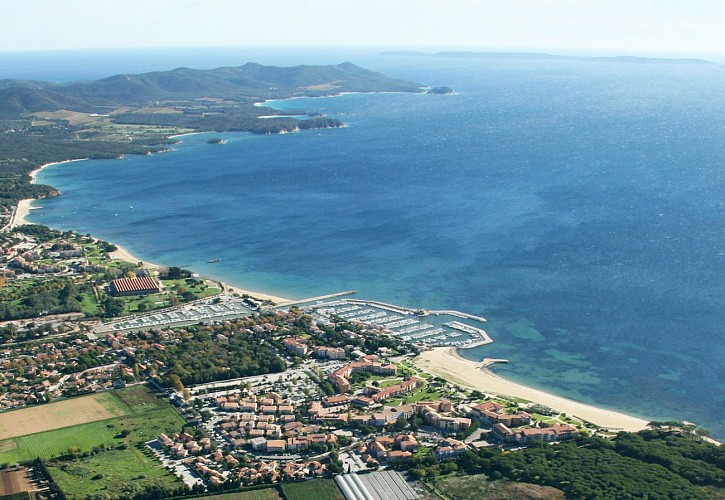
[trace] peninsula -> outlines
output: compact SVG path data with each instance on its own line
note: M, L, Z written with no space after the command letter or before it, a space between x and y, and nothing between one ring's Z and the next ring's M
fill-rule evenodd
M290 67L266 66L250 62L242 66L202 70L186 68L140 74L123 74L95 81L60 84L49 82L8 79L0 81L0 208L5 208L5 215L20 199L41 198L57 193L51 186L31 184L29 174L45 164L81 158L114 158L127 154L145 154L161 151L176 141L172 136L194 132L222 132L229 131L274 134L314 128L340 127L344 124L338 119L298 110L277 111L258 104L271 99L329 96L347 92L423 92L420 84L390 77L349 63L323 66L305 65Z

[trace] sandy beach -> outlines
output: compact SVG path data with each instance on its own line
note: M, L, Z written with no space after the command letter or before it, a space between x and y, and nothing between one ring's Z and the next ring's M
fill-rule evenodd
M24 199L19 201L15 209L8 225L8 229L21 225L28 224L27 217L30 212L30 205L33 199Z
M276 304L281 304L294 300L265 293L243 289L225 282L218 281L223 287L225 293L237 293L241 295L245 294L260 300L269 300ZM31 204L35 199L24 199L19 201L11 219L7 227L9 229L19 225L28 224L27 217L31 210ZM153 269L158 269L166 266L146 261L134 255L127 249L114 243L117 248L116 251L109 253L111 258L118 259L135 264L142 261L146 267ZM32 171L29 175L31 179L31 183L35 183L39 172L45 168L55 165L80 161L84 159L74 159L58 162L47 163ZM196 134L192 132L171 137L181 137Z
M221 284L225 293L237 293L241 295L245 294L260 300L269 300L276 304L283 304L292 300L260 292L252 291L243 289L222 281L213 280ZM127 249L114 243L117 248L117 250L108 254L114 259L118 259L135 264L139 262L143 262L145 267L157 270L163 267L168 267L162 265L149 262L134 255Z
M36 200L32 199L21 199L19 202L7 227L9 229L13 228L13 227L30 223L27 218L31 210L31 203ZM33 184L37 182L37 174L44 169L54 165L83 161L85 159L72 159L63 161L47 163L42 165L28 174L30 178L30 183Z
M439 347L423 353L415 360L419 366L433 374L465 387L478 390L485 393L511 396L542 404L593 423L601 427L619 430L636 431L644 429L647 425L648 421L644 419L574 401L507 380L488 371L480 368L480 363L472 362L461 357L456 353L455 348Z

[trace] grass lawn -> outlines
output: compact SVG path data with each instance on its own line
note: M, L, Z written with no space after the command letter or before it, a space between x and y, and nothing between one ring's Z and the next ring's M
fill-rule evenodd
M441 392L425 387L409 395L404 399L404 403L408 404L423 401L435 401L441 399Z
M48 469L53 479L69 499L74 498L85 498L105 492L115 495L128 496L154 485L172 487L180 485L180 480L166 470L152 454L132 445L129 449L105 451L89 457L68 461L54 461L48 464Z
M296 483L288 483L283 485L284 491L288 500L344 500L344 497L332 479L317 479L315 480Z
M203 497L204 500L281 500L281 497L276 487L269 487L269 488L247 491L230 493Z
M404 380L400 377L397 378L380 380L379 383L379 387L384 388L399 384Z

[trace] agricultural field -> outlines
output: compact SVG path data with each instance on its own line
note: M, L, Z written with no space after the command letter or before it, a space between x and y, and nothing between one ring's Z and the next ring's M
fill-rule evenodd
M113 446L115 443L113 430L108 428L105 422L94 422L20 437L0 442L0 463L15 463L32 460L36 458L52 458L67 454L71 448L75 447L82 452L89 451L98 446Z
M146 460L135 447L139 443L155 438L161 432L173 433L180 430L184 422L177 412L164 401L156 399L143 384L115 391L88 396L31 408L33 410L45 409L48 421L53 421L53 409L62 403L73 403L76 411L66 410L56 415L55 419L66 416L62 422L66 425L75 418L81 418L88 407L87 401L93 401L113 410L104 414L96 413L97 421L78 424L38 433L26 435L0 441L0 463L15 463L39 457L49 459L60 457L72 458L103 450L117 450L127 462L144 463L146 468L150 459ZM27 410L19 410L8 414L19 414ZM103 451L94 456L104 455L108 451Z
M319 500L344 500L344 497L333 479L317 479L309 481L293 483L285 483L282 487L288 500L306 500L310 499Z
M72 444L57 431L47 437L47 442L56 442L55 449L65 448L60 455L56 454L47 464L51 477L69 498L83 498L108 492L115 492L130 496L149 487L175 488L181 485L180 481L163 467L150 450L144 446L145 442L155 438L161 432L169 434L180 431L184 422L177 412L163 400L157 398L143 385L136 385L112 393L126 409L125 416L75 427L89 440ZM70 445L74 447L71 453Z
M238 492L202 497L206 500L280 500L282 499L276 487L267 487L269 488L262 489Z
M48 431L85 423L97 421L125 415L130 410L112 393L107 392L6 412L0 413L0 440ZM2 446L2 441L0 441L0 450Z
M33 491L37 488L33 483L29 469L23 468L6 469L0 472L0 498L9 498L13 499L30 498L29 492Z
M427 482L436 493L445 499L468 500L477 500L483 498L495 500L501 500L514 498L521 499L556 500L563 500L565 497L563 492L555 488L530 484L498 480L490 482L485 475L480 475L448 476Z

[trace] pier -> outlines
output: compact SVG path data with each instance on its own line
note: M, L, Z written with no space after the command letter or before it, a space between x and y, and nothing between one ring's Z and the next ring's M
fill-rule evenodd
M345 299L343 302L351 304L355 304L364 306L369 305L400 314L410 315L415 314L417 310L415 310L395 305L382 302L369 300L349 299Z
M430 314L437 315L448 315L465 319L475 320L484 323L488 321L483 317L470 314L458 311L452 310L440 310L438 311L429 311Z
M484 369L494 364L506 364L510 362L506 359L488 358L484 358L480 364L479 367L480 369Z
M469 325L456 321L452 321L443 325L456 330L462 331L466 333L480 337L479 341L474 343L467 346L469 348L476 347L494 342L483 329L473 327Z
M354 294L357 292L353 290L351 290L325 295L319 296L287 302L279 304L274 307L275 309L310 303L311 302L316 302Z

